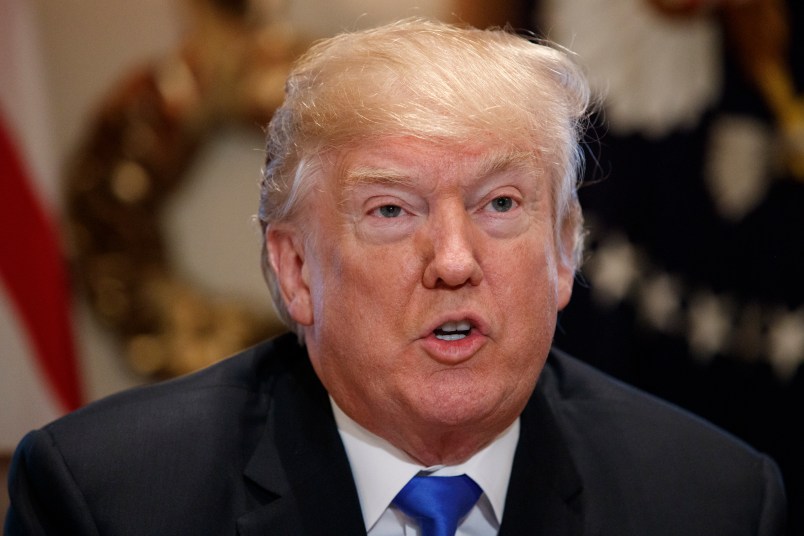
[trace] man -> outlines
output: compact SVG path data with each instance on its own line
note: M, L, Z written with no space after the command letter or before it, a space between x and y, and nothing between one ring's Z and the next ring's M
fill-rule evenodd
M607 378L557 351L548 357L558 311L568 303L581 247L581 216L575 192L580 157L578 142L589 99L588 85L565 54L501 31L482 31L414 20L325 40L301 59L289 77L285 102L270 124L260 217L265 230L265 270L278 311L294 332L181 380L111 397L28 435L17 452L10 480L12 503L6 527L9 534L419 534L516 534L764 534L781 534L785 499L774 462L695 418Z

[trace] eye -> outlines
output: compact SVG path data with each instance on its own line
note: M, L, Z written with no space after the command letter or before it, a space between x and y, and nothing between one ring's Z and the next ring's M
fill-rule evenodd
M489 207L493 210L497 212L506 212L510 210L514 207L514 201L511 197L503 196L494 198L489 204Z
M396 218L402 214L402 208L396 205L384 205L375 210L380 217L385 218Z

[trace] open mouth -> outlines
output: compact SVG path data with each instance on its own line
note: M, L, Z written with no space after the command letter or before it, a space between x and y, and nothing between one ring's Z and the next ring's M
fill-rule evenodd
M440 340L447 341L453 341L460 340L466 337L471 333L472 327L468 321L461 321L457 322L446 322L433 331L435 337Z

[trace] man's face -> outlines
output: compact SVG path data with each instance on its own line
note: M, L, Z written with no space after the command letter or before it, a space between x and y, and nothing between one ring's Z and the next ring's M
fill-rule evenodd
M305 327L305 339L313 366L334 400L354 420L419 459L442 460L471 454L451 445L451 453L423 452L427 440L451 444L473 436L485 444L507 427L523 409L542 368L552 340L557 312L570 300L573 270L561 262L555 238L551 190L546 174L532 155L499 145L453 146L433 145L418 139L382 139L328 156L320 185L306 202L302 216L312 236L306 241L278 231L269 235L269 245L293 318Z

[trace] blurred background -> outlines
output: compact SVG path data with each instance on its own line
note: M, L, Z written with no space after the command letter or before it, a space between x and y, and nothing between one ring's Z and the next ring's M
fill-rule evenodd
M23 433L89 401L123 389L193 371L279 330L260 271L259 230L254 221L262 156L262 128L280 99L287 64L314 39L415 14L485 26L507 23L575 50L601 98L587 142L586 184L580 191L589 226L589 253L570 305L561 317L556 344L603 370L698 413L773 456L782 466L791 503L791 534L804 534L804 367L804 96L804 8L796 0L499 0L404 0L391 3L371 0L144 0L0 0L0 453L5 465Z

